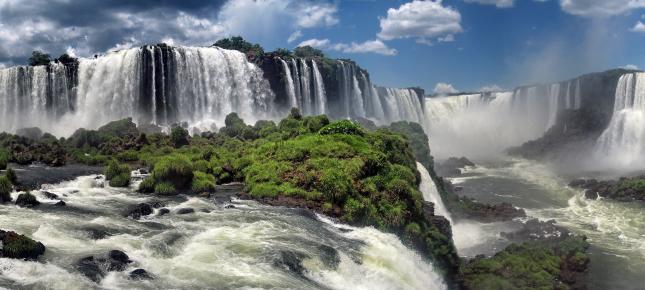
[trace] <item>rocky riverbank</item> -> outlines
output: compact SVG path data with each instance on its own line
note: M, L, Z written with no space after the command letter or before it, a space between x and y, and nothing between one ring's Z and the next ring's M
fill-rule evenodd
M580 179L574 180L568 185L572 187L586 190L585 191L585 197L589 199L606 198L625 202L636 201L645 202L645 176L639 176L637 177L623 177L617 180L603 180L599 181L595 179Z

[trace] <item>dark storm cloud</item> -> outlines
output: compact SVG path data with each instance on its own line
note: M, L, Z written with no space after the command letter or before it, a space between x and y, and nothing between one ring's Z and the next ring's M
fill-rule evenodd
M136 1L116 0L101 1L97 0L56 0L52 1L40 0L0 0L0 63L11 64L23 62L33 49L43 50L57 56L68 50L83 55L105 51L118 45L125 47L135 44L160 41L166 37L182 41L206 42L215 40L207 37L216 37L221 30L217 28L216 18L219 10L225 1L203 0L140 0Z
M226 35L273 35L278 32L289 33L321 26L332 26L338 23L336 5L328 0L149 0L128 1L121 0L0 0L0 66L4 66L24 63L34 49L48 52L54 57L66 52L82 56L151 43L165 42L178 44L199 45L207 45Z

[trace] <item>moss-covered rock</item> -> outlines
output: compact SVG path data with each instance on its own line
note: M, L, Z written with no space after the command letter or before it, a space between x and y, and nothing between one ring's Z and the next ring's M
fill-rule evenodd
M29 192L25 192L25 193L19 195L16 200L16 205L20 206L21 207L25 207L29 208L38 206L40 203L34 195Z
M638 201L645 202L645 176L639 176L637 177L623 177L617 180L611 180L599 181L594 179L586 180L580 179L572 181L569 186L585 189L585 197L589 199L595 199L599 197L608 198L620 201Z
M25 259L32 260L36 259L45 252L45 246L41 243L33 240L23 235L18 234L14 232L0 230L0 241L2 242L2 246L0 250L0 256L3 257L17 259Z

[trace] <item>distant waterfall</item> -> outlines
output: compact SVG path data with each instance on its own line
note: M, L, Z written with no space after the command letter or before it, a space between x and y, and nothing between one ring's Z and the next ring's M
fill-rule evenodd
M279 59L280 63L282 64L286 81L286 91L289 98L291 107L300 108L303 114L310 115L326 114L327 110L327 97L324 82L315 60L292 58L289 63L283 59Z
M327 114L327 98L323 80L322 76L319 70L315 61L312 61L313 77L314 81L315 99L315 110L316 114Z
M618 165L630 166L629 165L641 164L645 155L645 73L630 73L621 76L618 82L615 94L614 112L609 125L598 139L596 147L596 154L601 158L607 159L607 161Z
M248 61L243 53L212 47L173 47L158 45L118 51L93 59L80 59L77 81L64 65L53 63L47 66L31 67L17 67L0 70L0 103L3 114L0 129L11 131L21 128L35 126L59 135L67 135L79 127L94 128L119 118L132 117L138 122L166 125L181 121L200 128L209 129L212 124L221 124L227 113L236 112L243 118L252 122L259 119L274 118L273 93L259 68Z
M425 125L425 117L421 101L425 96L420 96L412 89L377 88L380 97L384 99L385 107L385 119L390 122L399 121L410 121L420 123L421 125Z

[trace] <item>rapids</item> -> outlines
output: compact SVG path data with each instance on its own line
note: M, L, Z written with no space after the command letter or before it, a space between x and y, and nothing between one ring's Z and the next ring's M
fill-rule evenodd
M383 233L373 228L358 228L336 223L325 217L312 214L303 210L264 206L255 202L230 199L231 192L222 191L212 199L189 197L156 198L133 192L133 188L119 189L107 186L102 176L91 175L79 177L69 182L44 186L43 190L56 194L67 203L66 207L53 207L56 201L45 198L42 191L33 192L43 204L33 209L26 209L7 204L0 206L0 228L26 234L46 244L47 252L38 262L0 258L0 286L9 288L90 289L226 288L241 289L259 288L278 289L445 289L441 276L435 273L432 266L416 253L404 246L396 236ZM75 270L74 263L85 256L103 253L112 249L118 249L127 253L134 262L125 272L110 272L99 284L95 284ZM137 221L123 216L124 209L136 204L151 201L162 202L171 213L159 217L158 211ZM154 280L142 281L128 279L128 273L136 268L143 268L154 276ZM301 271L287 258L302 256ZM194 208L195 213L182 215L176 214L179 208ZM106 236L98 239L91 238L98 231Z

